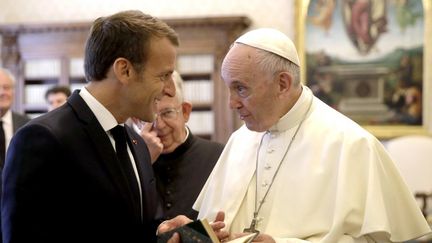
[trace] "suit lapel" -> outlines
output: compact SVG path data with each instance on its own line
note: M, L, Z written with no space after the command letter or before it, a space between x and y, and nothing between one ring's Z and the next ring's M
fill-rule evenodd
M132 192L122 171L121 166L116 156L115 151L107 134L99 123L94 115L76 90L68 100L68 102L72 107L78 117L83 123L84 128L87 132L88 136L97 152L98 156L100 157L99 164L105 170L113 185L133 209L137 210L137 203L133 199Z
M128 134L129 146L134 157L137 169L139 175L142 194L143 210L144 214L150 215L154 214L157 206L157 200L158 196L156 191L155 180L152 167L151 166L151 159L147 147L141 137L133 131L130 127L126 126L127 134Z

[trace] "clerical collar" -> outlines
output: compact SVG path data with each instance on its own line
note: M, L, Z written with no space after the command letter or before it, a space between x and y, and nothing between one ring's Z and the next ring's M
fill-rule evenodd
M186 128L187 134L184 142L178 146L175 150L170 153L165 154L161 154L159 158L174 158L176 159L187 151L191 144L194 142L195 138L191 133L188 127L186 125Z
M282 132L290 129L294 127L300 123L304 116L304 115L308 110L308 108L313 97L312 91L308 87L304 86L302 88L302 92L299 98L292 108L282 117L280 119L276 124L271 127L268 131L272 133L277 132Z
M185 128L186 132L185 137L182 143L186 142L187 138L189 137L189 133L190 133L189 129L185 124Z

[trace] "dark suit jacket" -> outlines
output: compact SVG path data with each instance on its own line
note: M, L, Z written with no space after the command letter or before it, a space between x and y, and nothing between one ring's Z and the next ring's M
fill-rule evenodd
M25 115L17 114L19 113L12 112L12 121L13 133L15 134L17 130L31 120L30 119L30 118ZM2 192L1 188L1 184L2 176L1 177L2 172L2 168L0 168L0 199L1 197L1 192ZM1 227L0 230L0 243L2 240L2 236ZM4 164L3 161L0 161L2 166ZM0 220L0 225L1 223L1 218Z
M112 145L108 136L82 98L75 92L61 108L34 119L16 133L11 142L3 173L3 190L1 210L2 216L3 242L11 243L16 242L125 242L151 242L155 240L155 226L154 217L157 205L157 194L148 151L143 140L128 128L128 133L133 142L131 148L137 164L143 193L143 216L141 220L139 202L134 201L127 184L127 180L122 173Z
M15 112L12 112L12 116L13 132L15 134L17 130L30 121L30 118L25 115L22 115Z

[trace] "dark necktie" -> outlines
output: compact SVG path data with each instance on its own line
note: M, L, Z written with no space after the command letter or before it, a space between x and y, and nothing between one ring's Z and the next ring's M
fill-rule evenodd
M5 150L6 145L5 140L5 135L3 127L3 122L4 121L0 120L0 161L0 167L3 168L5 159L5 155L6 149Z
M139 204L141 204L139 188L137 182L135 173L133 169L132 164L127 149L127 137L125 127L118 125L110 130L110 131L114 138L117 157L122 167L124 173L126 177L134 198Z

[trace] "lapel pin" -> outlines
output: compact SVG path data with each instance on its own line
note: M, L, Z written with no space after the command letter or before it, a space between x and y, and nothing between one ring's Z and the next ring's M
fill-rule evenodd
M133 139L132 142L135 146L136 145L138 144L137 140Z

